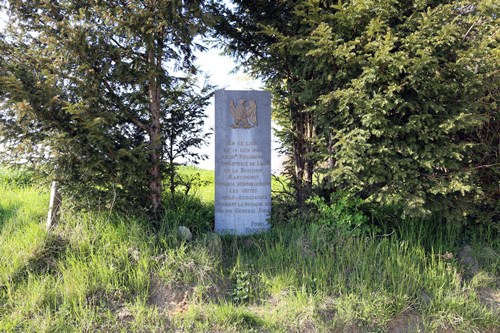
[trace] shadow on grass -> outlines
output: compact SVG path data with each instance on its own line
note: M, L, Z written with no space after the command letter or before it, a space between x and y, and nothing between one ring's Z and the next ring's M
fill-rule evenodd
M160 230L163 230L167 227L175 227L181 225L188 227L195 235L197 235L214 230L214 204L205 202L195 196L176 193L174 196L170 195L166 196L164 201L165 211L165 215L162 220L161 225L159 225Z
M17 205L11 205L6 207L4 206L0 206L0 234L2 231L3 227L7 220L14 218L17 214L17 213L20 208L20 204L15 204Z
M26 262L26 263L18 268L19 269L12 274L12 281L18 282L26 278L30 274L44 275L45 274L56 274L58 267L58 261L64 254L69 243L66 239L57 234L49 233L43 242Z

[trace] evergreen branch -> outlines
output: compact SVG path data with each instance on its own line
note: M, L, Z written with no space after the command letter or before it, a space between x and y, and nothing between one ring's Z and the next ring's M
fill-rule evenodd
M116 46L127 53L138 56L140 58L145 59L147 58L146 55L140 52L136 52L131 49L132 48L126 48L128 47L124 46L113 37L110 37L111 40L115 46Z
M500 166L500 163L495 163L491 164L488 164L475 166L473 167L463 168L458 170L441 173L437 173L429 174L420 173L420 175L429 178L448 177L454 173L470 171L475 170L492 168L493 167Z
M475 21L470 27L467 31L462 37L464 39L466 38L471 31L476 25L476 24L480 23L481 19L479 19Z
M118 105L121 111L128 115L130 120L131 121L137 126L143 130L149 133L149 126L148 126L136 117L128 108L124 106L119 97L115 92L111 86L107 81L103 79L102 82L105 86L108 91L112 96L115 100L115 101Z
M282 188L283 189L279 190L272 189L272 193L273 193L290 196L288 197L293 198L294 198L294 194L292 190L288 190L286 189L290 187L289 186L283 182L283 180L278 176L274 174L271 174L272 178L280 184Z
M122 45L112 36L110 38L115 44L115 45L124 50L128 51L129 49Z

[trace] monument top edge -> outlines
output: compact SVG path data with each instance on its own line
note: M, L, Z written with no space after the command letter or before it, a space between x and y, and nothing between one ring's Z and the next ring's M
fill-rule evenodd
M253 93L251 92L260 93L269 93L270 95L270 91L266 90L247 89L241 90L234 90L220 89L215 91L217 92L215 93Z

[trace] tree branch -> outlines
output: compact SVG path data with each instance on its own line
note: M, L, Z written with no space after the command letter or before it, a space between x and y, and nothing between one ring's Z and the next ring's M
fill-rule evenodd
M110 84L106 80L102 79L102 82L105 86L108 91L112 96L115 100L119 107L121 111L128 115L130 121L143 130L148 133L149 133L150 128L144 123L135 116L128 108L124 106L119 97L114 91Z

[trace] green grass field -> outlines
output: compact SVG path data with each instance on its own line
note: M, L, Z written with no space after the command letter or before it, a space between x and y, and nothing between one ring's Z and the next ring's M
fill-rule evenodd
M35 186L23 173L0 168L0 332L500 332L500 245L493 232L465 233L461 227L445 227L438 221L401 221L397 228L388 228L368 237L337 231L307 220L307 214L300 214L288 221L274 221L272 231L266 234L247 237L219 237L213 233L213 172L185 167L180 173L195 180L187 195L168 199L168 210L159 230L152 230L145 219L120 214L97 207L86 212L64 211L59 225L47 234L44 223L48 202L48 188ZM181 241L177 229L179 225L188 226L195 234L192 242Z

